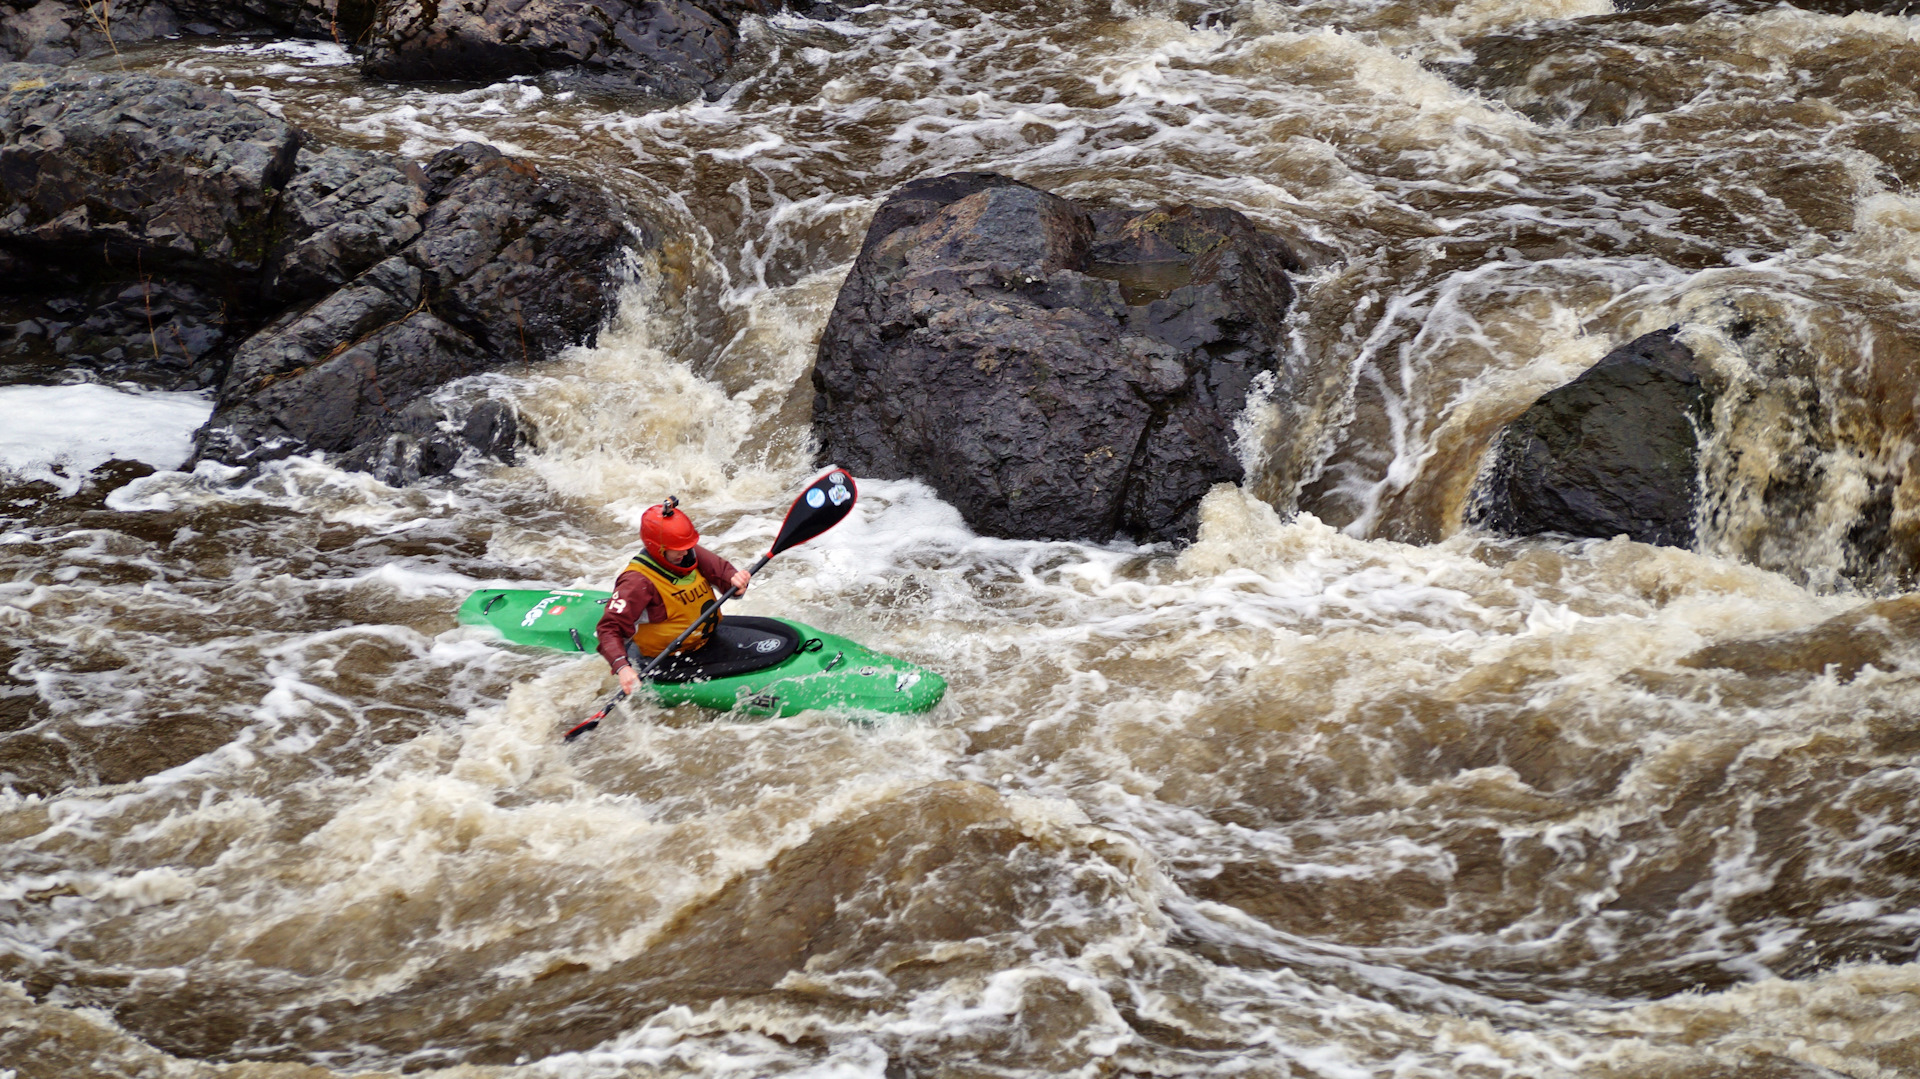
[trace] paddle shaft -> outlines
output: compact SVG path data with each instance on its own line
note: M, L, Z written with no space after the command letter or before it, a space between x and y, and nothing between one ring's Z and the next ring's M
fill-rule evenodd
M663 661L672 654L690 636L710 620L718 616L721 606L738 593L738 587L730 585L710 606L671 642L650 660L637 677L643 683ZM597 712L568 732L562 740L571 740L578 735L592 729L628 696L628 691L623 689L616 692ZM773 551L761 557L748 571L749 578L758 573L773 556Z

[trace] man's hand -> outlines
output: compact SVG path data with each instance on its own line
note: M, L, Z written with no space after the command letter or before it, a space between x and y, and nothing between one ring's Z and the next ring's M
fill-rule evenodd
M632 666L622 666L617 675L621 690L630 695L636 690L640 682L639 674Z
M737 570L729 582L738 594L744 594L751 579L751 574L744 570Z

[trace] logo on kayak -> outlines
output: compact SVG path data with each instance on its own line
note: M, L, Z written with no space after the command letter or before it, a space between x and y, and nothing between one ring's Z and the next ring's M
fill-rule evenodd
M851 496L849 492L844 486L831 486L826 496L837 506L845 503Z
M558 596L549 595L536 603L523 618L521 625L524 628L532 626Z
M757 651L764 653L770 653L776 651L780 648L782 643L780 639L776 638L766 638L756 643L754 646Z
M823 506L826 500L826 495L819 488L809 489L806 495L806 500L809 506L817 509Z
M564 604L553 606L548 613L550 615L557 616L563 614L567 608Z
M918 672L907 672L896 678L895 687L897 692L906 692L919 682L921 676Z

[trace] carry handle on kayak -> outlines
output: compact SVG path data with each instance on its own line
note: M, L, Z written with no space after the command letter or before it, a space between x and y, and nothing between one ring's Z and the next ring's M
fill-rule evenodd
M749 576L756 575L772 558L786 550L817 537L845 518L851 511L857 499L857 489L851 474L835 467L817 477L793 502L771 548L749 569ZM644 683L660 664L697 630L719 614L721 606L738 592L731 584L699 617L664 648L639 673L639 680ZM568 730L562 740L569 741L595 728L629 693L623 689L616 693L592 716Z

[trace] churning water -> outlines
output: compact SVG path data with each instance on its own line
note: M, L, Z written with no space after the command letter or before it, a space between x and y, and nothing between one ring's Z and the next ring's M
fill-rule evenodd
M1911 1077L1920 1074L1920 619L1887 583L1848 574L1839 540L1874 491L1907 482L1920 329L1920 21L1715 1L1612 14L1605 0L1317 0L1215 11L1170 2L898 3L828 21L756 20L725 95L674 107L600 97L555 78L474 89L367 84L334 46L174 42L127 54L127 65L224 86L329 140L417 156L475 138L613 188L661 239L597 348L479 380L538 428L523 462L408 490L298 459L243 483L220 469L4 492L0 526L0 1076L318 1077L378 1070L452 1076L714 1076ZM1290 323L1289 386L1240 420L1250 485L1210 496L1199 541L1184 549L984 540L923 485L870 481L853 519L771 564L737 610L788 614L943 671L953 689L929 717L866 729L823 714L762 723L639 707L571 746L556 737L609 687L600 660L508 649L451 616L466 591L490 583L608 586L645 505L678 493L725 556L757 555L812 463L808 434L812 348L877 202L910 177L991 168L1079 199L1229 205L1294 239L1311 265ZM1671 325L1729 381L1704 467L1714 480L1699 553L1613 541L1501 541L1460 526L1479 456L1503 421L1631 335ZM1791 514L1763 499L1753 478L1796 468L1804 481Z

